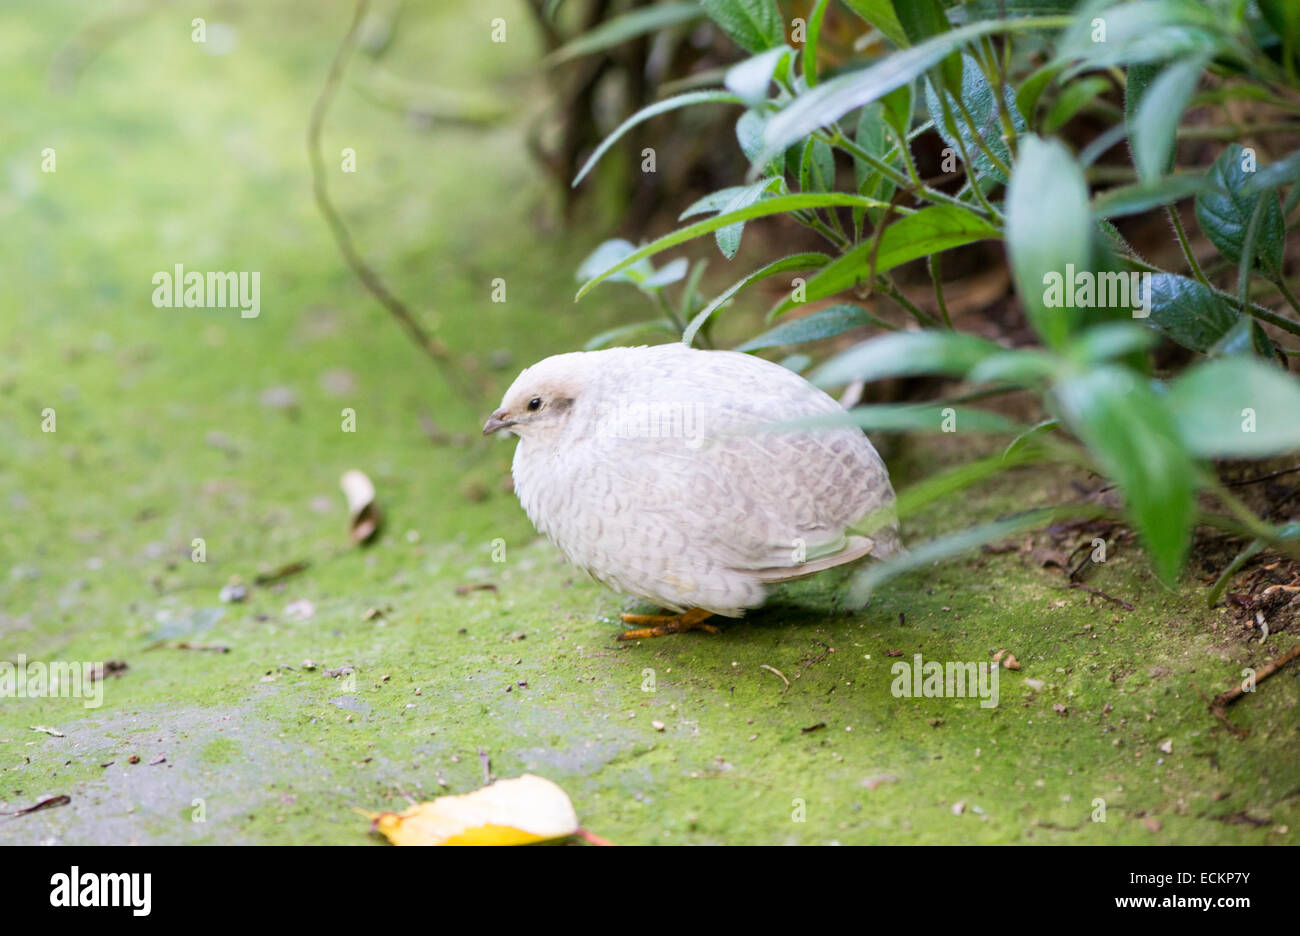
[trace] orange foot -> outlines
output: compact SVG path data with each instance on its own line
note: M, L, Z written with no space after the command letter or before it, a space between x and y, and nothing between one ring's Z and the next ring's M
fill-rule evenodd
M678 615L651 615L625 614L621 615L623 622L630 624L651 625L627 631L619 635L618 640L633 640L661 636L695 630L701 630L716 634L721 632L718 628L705 622L713 613L698 608L694 608Z

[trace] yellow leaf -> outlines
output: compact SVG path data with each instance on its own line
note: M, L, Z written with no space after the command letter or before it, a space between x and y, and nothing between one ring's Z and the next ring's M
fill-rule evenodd
M519 845L565 837L576 833L580 827L570 799L559 786L541 777L526 774L518 778L499 781L468 794L441 797L432 801L415 805L400 813L387 812L373 815L373 827L382 833L395 845Z

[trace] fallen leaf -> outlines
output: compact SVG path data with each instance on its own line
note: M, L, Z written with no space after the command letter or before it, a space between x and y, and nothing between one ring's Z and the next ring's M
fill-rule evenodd
M61 731L51 727L37 725L39 726L29 726L31 730L48 734L55 737L66 737Z
M825 722L820 722L811 726L800 729L802 734L808 734L827 727Z
M1011 670L1020 670L1020 664L1013 653L1008 653L1002 661L1004 668Z
M354 469L344 473L340 480L340 486L346 498L349 513L350 535L353 542L359 545L369 543L376 536L382 521L381 513L375 502L375 489L372 481L363 472Z
M254 579L254 584L260 586L269 585L302 572L311 566L308 560L301 560L283 565L273 571L257 575Z
M1173 749L1173 744L1172 739L1168 739L1159 745L1159 750L1167 754L1171 754Z
M570 799L559 786L541 777L526 774L517 778L498 781L468 794L444 797L415 805L400 813L386 812L370 815L374 828L396 845L519 845L566 837L578 833L579 823Z
M10 812L0 813L0 814L12 816L23 816L44 809L67 805L71 802L71 797L67 795L57 795L41 801L29 807Z

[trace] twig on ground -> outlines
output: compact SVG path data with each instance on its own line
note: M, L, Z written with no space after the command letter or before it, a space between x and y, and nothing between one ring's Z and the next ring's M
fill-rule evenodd
M392 293L381 278L366 262L357 250L349 230L328 196L324 158L321 149L321 133L324 121L356 44L358 30L369 7L369 0L358 0L352 22L333 59L323 87L311 110L307 136L308 151L315 201L326 221L344 259L366 288L397 321L414 343L422 349L435 363L452 389L468 402L477 404L478 396L452 363L449 350L438 338L425 330L405 304Z

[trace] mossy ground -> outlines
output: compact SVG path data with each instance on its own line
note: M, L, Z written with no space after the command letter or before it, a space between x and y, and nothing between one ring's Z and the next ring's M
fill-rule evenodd
M7 109L0 233L0 660L125 660L96 710L69 699L0 699L0 810L16 810L64 793L70 805L0 819L0 842L376 843L358 809L376 811L483 783L482 750L499 777L533 770L565 786L587 828L621 843L1285 843L1300 829L1300 713L1295 672L1283 672L1232 709L1242 741L1211 717L1195 687L1213 695L1296 640L1287 631L1258 644L1205 607L1203 585L1160 589L1135 548L1117 548L1088 582L1133 604L1130 612L1064 582L1020 551L981 554L890 583L863 612L842 608L844 575L828 574L778 591L770 606L723 630L623 645L613 640L626 601L579 576L535 536L504 481L509 444L433 444L420 426L422 410L448 431L472 434L485 408L458 401L345 269L311 200L303 139L306 117L350 4L161 7L125 18L110 39L88 27L82 4L30 2L0 11L0 81ZM550 197L525 153L522 117L490 128L416 127L344 86L326 131L326 153L355 148L359 172L333 174L329 184L367 254L470 364L502 388L520 366L636 314L615 287L574 306L572 271L598 236L539 229ZM520 5L489 0L408 9L384 67L469 94L493 93L521 113L535 105L534 50ZM967 700L894 697L890 667L899 659L983 661L1010 649L1022 669L1002 671L998 708ZM178 263L195 270L261 270L262 315L243 321L236 310L154 308L151 275ZM909 539L1052 499L1063 480L1022 469L910 520ZM373 477L388 523L371 549L349 547L338 477L353 467ZM910 441L892 462L902 484L955 457L952 448ZM93 50L67 91L49 89L51 60L73 35ZM219 56L190 41L191 16L233 25L238 45ZM151 647L163 626L173 639L229 647L226 653ZM307 571L264 588L253 577L301 559ZM217 592L234 577L249 585L247 601L223 605ZM513 30L506 45L491 44L487 23L503 14ZM266 405L264 390L290 387L293 406ZM492 278L506 279L508 302L491 303ZM44 148L57 150L57 172L40 172ZM223 613L203 631L185 632L213 608ZM356 410L356 433L341 432L342 408ZM299 599L316 608L305 620L285 612ZM57 432L40 431L45 408L57 411ZM195 537L206 541L206 563L190 561ZM356 685L326 672L352 666Z

